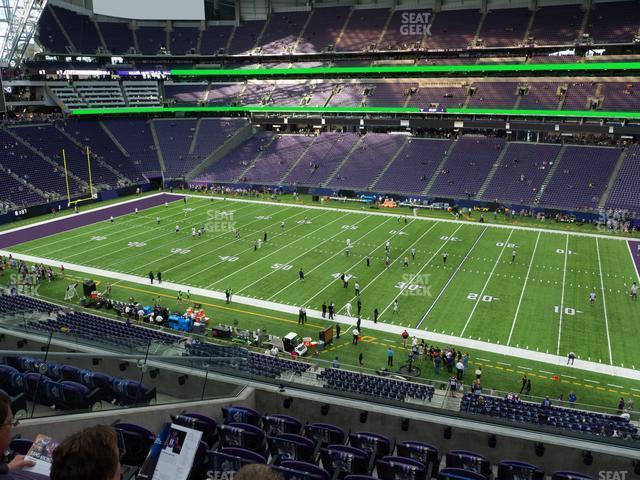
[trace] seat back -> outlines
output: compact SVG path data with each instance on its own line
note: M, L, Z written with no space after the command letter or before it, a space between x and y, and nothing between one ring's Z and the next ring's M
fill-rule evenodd
M349 444L355 447L370 453L373 458L377 459L390 454L390 440L386 437L379 434L367 432L359 432L349 434Z
M291 433L298 434L301 432L302 426L301 422L291 416L278 414L268 415L262 417L262 421L263 429L267 435L273 436L282 433Z
M315 444L312 440L300 435L288 433L282 433L275 436L271 436L267 439L271 455L276 459L275 463L279 464L284 460L297 460L305 462L313 462L314 450Z
M324 447L328 445L344 444L346 440L346 432L339 427L330 424L320 423L305 424L304 431L304 435Z
M222 407L223 416L225 423L243 423L257 426L260 424L261 414L252 408L241 406L231 406L227 407Z
M480 473L475 472L459 468L452 468L448 467L440 470L437 476L438 480L488 480L488 477Z
M518 461L507 460L499 462L498 466L498 480L519 480L523 479L534 480L544 480L545 475L543 470L536 466L528 463Z
M449 467L457 468L479 473L489 478L492 474L490 461L485 456L472 452L460 450L450 450L446 456L446 466Z
M329 445L325 448L321 448L320 452L323 468L335 477L342 478L349 474L369 474L369 461L370 457L369 453L355 447L343 445Z
M378 476L381 480L426 480L427 476L427 469L425 465L419 461L408 458L390 456L386 456L376 461L376 468Z
M440 461L438 449L432 445L420 442L408 441L397 443L397 455L402 457L409 458L419 461L424 464L428 469L431 465L431 476L437 476Z

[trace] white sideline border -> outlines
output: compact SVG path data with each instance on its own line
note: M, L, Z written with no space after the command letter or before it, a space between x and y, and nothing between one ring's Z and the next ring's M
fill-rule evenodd
M566 367L566 357L508 346L412 328L406 328L409 334L421 338L442 344L460 346L465 348L485 351L518 358L523 358L561 367ZM398 217L398 213L374 212L299 204L269 202L265 201L189 194L174 194L166 192L161 192L150 196L165 195L187 196L192 198L222 200L278 206L289 206L371 215ZM420 220L472 225L483 227L503 228L546 233L553 233L598 238L607 238L627 241L627 238L611 237L604 235L576 232L556 231L530 227L507 225L497 225L449 219L437 219L426 217L411 217ZM628 368L577 359L572 367L581 370L640 381L640 371ZM149 285L148 278L63 262L66 269L82 273L110 278L144 286ZM233 295L233 302L288 314L297 315L300 307L237 295ZM166 281L153 287L174 292L188 290L193 294L212 299L225 300L224 292L184 285ZM363 319L360 325L368 330L400 335L406 329L402 326L375 322ZM8 250L0 250L0 255L11 255L17 259L57 267L61 261L12 252ZM355 318L337 314L335 322L355 326L357 322ZM50 219L44 221L16 228L11 231L21 230L37 225L54 222L60 219ZM308 317L323 320L320 310L307 309ZM135 199L120 203L132 203ZM97 208L104 209L117 204ZM0 235L10 232L5 230ZM77 215L89 213L84 212Z
M276 206L292 206L298 208L325 210L329 210L347 213L357 213L366 215L381 216L386 216L396 218L399 216L412 218L416 220L451 223L482 227L509 229L536 232L578 236L592 238L598 238L622 241L640 241L640 238L616 236L603 234L580 232L515 225L484 223L460 220L441 218L414 216L405 213L375 212L370 211L353 209L329 207L307 204L299 204L287 202L276 202L232 197L210 196L185 193L183 194L162 192L168 195L175 195L183 197L220 200L236 202L241 202L261 204Z

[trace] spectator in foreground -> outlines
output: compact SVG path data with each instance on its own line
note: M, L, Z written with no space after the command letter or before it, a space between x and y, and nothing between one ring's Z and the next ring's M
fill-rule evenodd
M63 441L53 452L52 464L50 476L50 480L119 480L121 476L116 432L113 428L106 426L95 426L81 431L72 435Z
M12 438L12 428L18 424L13 417L10 398L5 394L0 391L0 452L4 453L8 448ZM23 455L18 455L10 463L0 463L0 480L15 480L32 479L45 480L47 477L22 470L35 464L29 461L25 461Z
M242 467L233 477L234 480L283 480L283 477L278 473L272 470L269 465L261 464L250 464Z

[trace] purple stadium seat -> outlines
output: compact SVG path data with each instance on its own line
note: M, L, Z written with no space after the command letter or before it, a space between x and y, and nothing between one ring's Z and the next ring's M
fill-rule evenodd
M460 468L448 468L441 469L437 476L438 480L488 480L489 477L479 473L467 470Z
M427 480L427 469L424 464L418 461L407 458L391 456L386 456L376 461L376 469L378 477L382 480Z
M427 469L431 466L431 472L432 476L436 476L438 472L440 461L439 450L432 445L420 442L410 441L402 441L397 444L397 456L409 458L420 461Z
M302 430L302 425L300 421L291 416L280 414L273 414L271 415L266 415L262 417L262 423L263 429L267 435L275 435L281 433L288 433L299 434Z
M268 436L267 441L271 455L274 459L273 463L278 464L285 460L293 460L305 462L314 462L315 442L303 436L291 433L280 433L274 436Z
M345 476L351 474L370 474L370 455L363 450L351 446L341 445L328 445L327 447L320 450L320 455L323 468L329 472L335 478L344 479Z
M125 454L120 460L123 465L141 466L146 458L149 451L155 440L155 435L147 429L139 425L128 423L116 423L113 427L121 434L124 444Z
M491 464L488 458L480 454L462 450L450 450L446 455L446 468L457 468L481 474L488 478L492 475Z
M503 460L498 465L498 471L497 480L518 480L524 477L531 480L544 480L545 476L543 470L536 466L528 463L510 460Z

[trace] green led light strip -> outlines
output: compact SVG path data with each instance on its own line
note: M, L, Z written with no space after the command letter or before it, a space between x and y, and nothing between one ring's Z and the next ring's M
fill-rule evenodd
M281 69L283 68L238 69L171 69L171 75L176 77L183 76L214 76L237 77L259 77L280 76L311 75L339 77L344 75L399 74L449 74L472 73L484 74L489 73L537 73L542 72L555 73L578 72L633 71L640 71L640 62L592 62L588 63L531 64L513 64L509 65L499 64L444 65L392 66L352 67L323 67Z
M419 108L397 107L333 107L285 106L281 107L275 106L208 106L204 107L192 106L182 107L128 107L72 109L70 113L76 116L133 114L193 112L250 112L283 113L306 113L313 114L336 113L351 113L355 114L378 113L418 114L423 113ZM640 119L640 112L585 111L581 110L526 110L474 108L448 108L446 112L433 112L437 114L494 115L513 116L579 117L584 117L610 119Z

